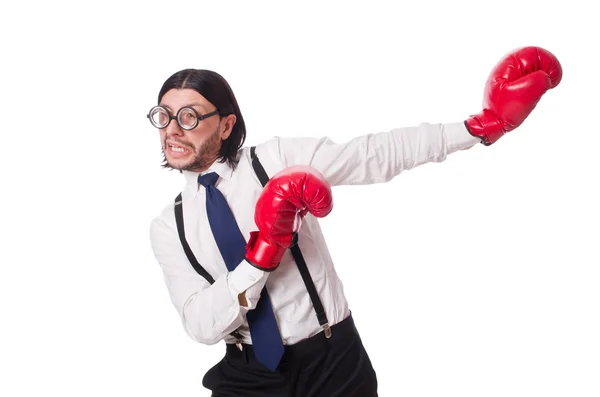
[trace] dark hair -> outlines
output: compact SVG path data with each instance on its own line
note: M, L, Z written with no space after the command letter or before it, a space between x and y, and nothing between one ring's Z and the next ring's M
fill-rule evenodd
M163 97L170 89L193 89L199 93L216 107L221 117L231 114L235 114L236 121L231 133L227 139L223 141L220 150L218 159L222 162L227 161L232 168L235 169L239 160L237 153L244 143L246 136L246 129L244 120L233 92L227 81L220 75L214 71L194 69L186 69L175 73L165 81L158 95L158 103L159 105Z

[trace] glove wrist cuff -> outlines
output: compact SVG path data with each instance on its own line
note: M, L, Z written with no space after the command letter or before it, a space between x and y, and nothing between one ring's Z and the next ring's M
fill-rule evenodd
M471 116L465 121L465 125L469 133L474 136L481 138L484 145L488 146L494 143L505 134L505 133L500 120L490 111L484 110L476 115Z
M247 250L245 258L250 264L264 271L272 271L277 268L285 251L285 248L279 246L271 243L262 237L259 232L255 231L251 233L250 239L246 247Z

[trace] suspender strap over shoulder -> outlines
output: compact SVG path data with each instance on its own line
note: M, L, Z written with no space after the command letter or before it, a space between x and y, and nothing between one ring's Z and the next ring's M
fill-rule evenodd
M298 244L298 234L296 233L294 237L293 243L290 249L308 292L318 319L320 325L323 327L325 335L328 339L331 335L331 331L329 327L328 320L323 306L315 287L309 271ZM269 180L268 175L264 169L257 156L255 151L255 147L251 147L251 152L252 166L262 185L265 186Z

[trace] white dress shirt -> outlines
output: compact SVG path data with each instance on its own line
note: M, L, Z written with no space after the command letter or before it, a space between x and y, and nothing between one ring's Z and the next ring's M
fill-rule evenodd
M171 300L180 315L185 331L195 341L206 344L214 344L224 339L226 343L236 342L228 333L238 329L244 338L244 343L252 343L245 314L255 307L262 288L266 284L283 340L284 344L294 344L322 331L303 281L289 250L285 253L279 267L274 272L264 272L243 261L232 273L228 271L219 251L208 223L205 201L205 188L196 182L200 173L184 171L186 183L182 191L182 200L186 239L197 260L216 281L212 286L195 271L185 254L178 236L172 202L151 222L150 233L153 252L162 269ZM312 166L322 173L331 186L381 183L392 179L403 171L428 162L442 162L449 153L470 148L481 141L468 133L463 122L448 124L427 124L357 137L345 143L335 143L328 138L274 138L257 146L256 152L269 177L289 166L300 164ZM341 282L337 275L317 219L308 213L302 224L299 234L299 245L331 326L345 319L350 313ZM220 177L215 186L223 193L246 240L252 231L258 230L254 221L255 204L262 190L262 186L252 167L249 147L240 149L240 161L235 171L226 163L215 162L206 172L216 172ZM238 294L245 291L249 307L239 305Z

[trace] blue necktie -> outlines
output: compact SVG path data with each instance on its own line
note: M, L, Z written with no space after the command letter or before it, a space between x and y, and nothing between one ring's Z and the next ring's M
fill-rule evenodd
M218 174L213 172L198 177L198 182L206 188L206 206L209 223L219 250L229 271L233 271L244 258L246 251L246 242L222 193L214 186L219 178ZM262 289L260 298L255 309L247 312L247 318L251 335L256 359L274 372L284 354L284 348L268 294L266 288Z

